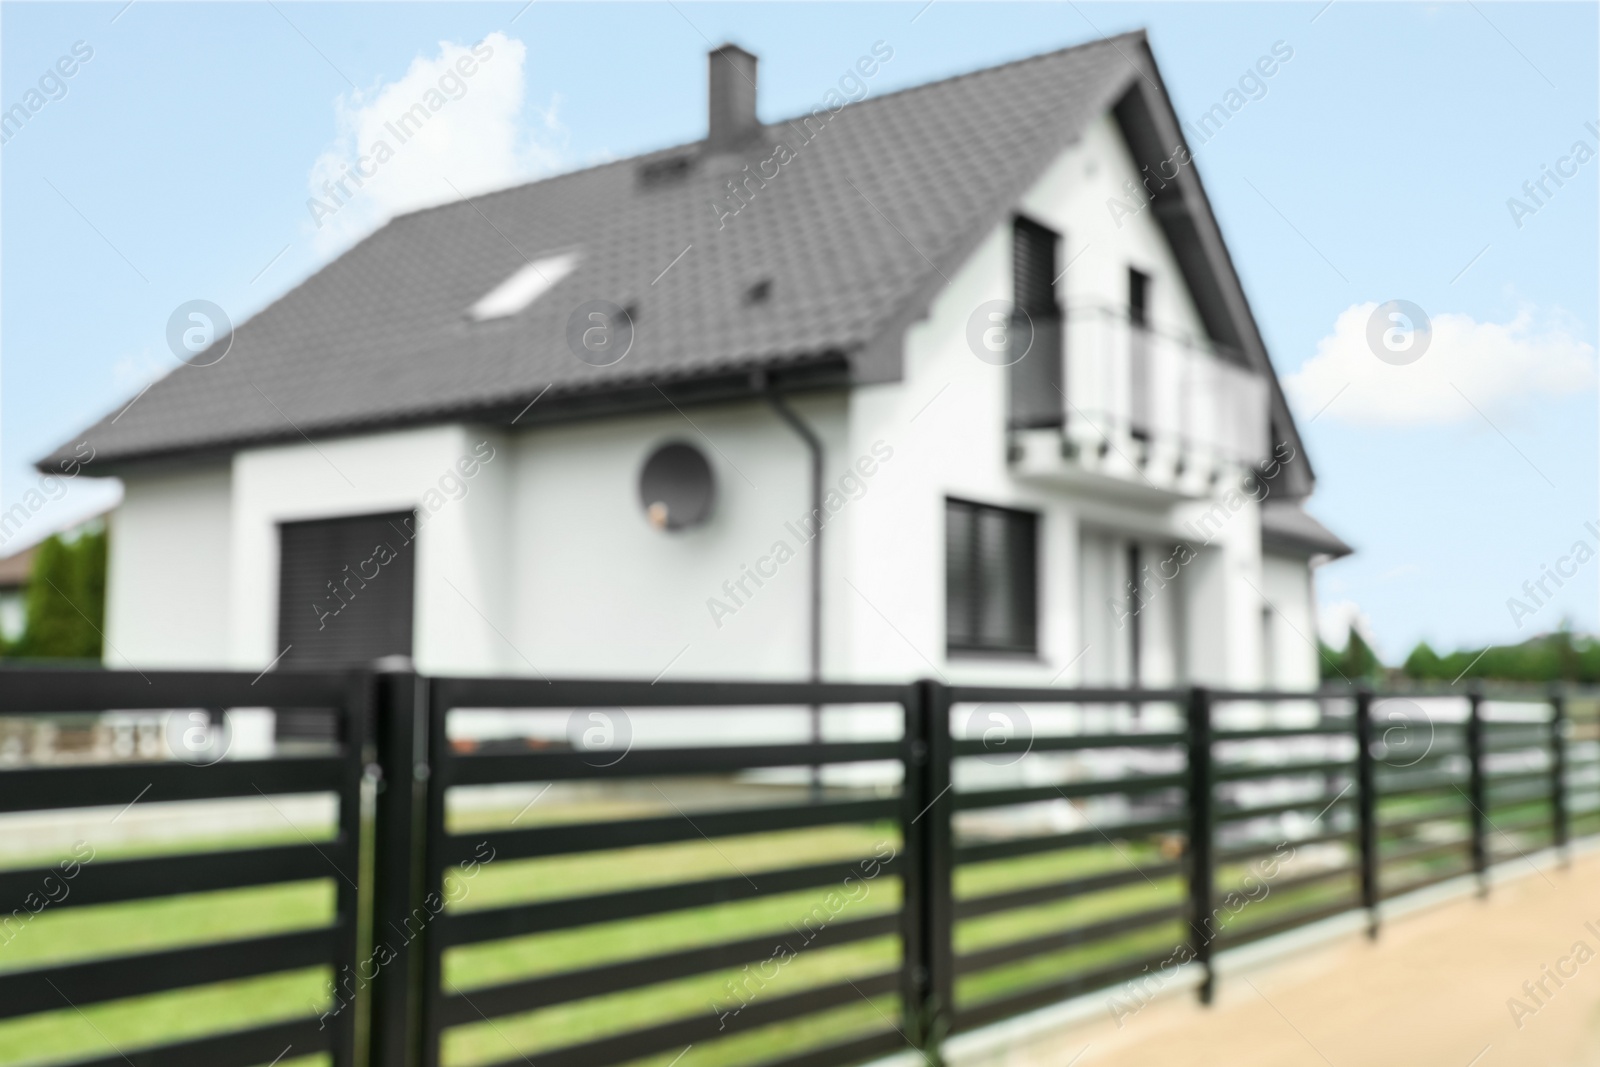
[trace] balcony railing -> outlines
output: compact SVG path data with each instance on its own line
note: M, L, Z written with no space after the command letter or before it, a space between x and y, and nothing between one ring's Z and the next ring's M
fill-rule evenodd
M1011 365L1009 426L1015 431L1060 426L1068 452L1093 458L1114 451L1137 463L1178 470L1254 464L1270 454L1267 381L1245 366L1238 354L1213 343L1178 336L1132 322L1124 310L1101 305L1074 306L1061 316L1015 316L1011 332L1013 344L1028 344L1027 353Z

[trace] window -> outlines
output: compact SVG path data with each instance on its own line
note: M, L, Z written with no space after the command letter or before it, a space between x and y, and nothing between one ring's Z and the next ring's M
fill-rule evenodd
M1019 345L1022 354L1009 355L1009 422L1012 428L1021 429L1060 426L1063 419L1063 339L1061 310L1056 297L1058 233L1028 219L1017 216L1013 226L1013 319L1006 332L1008 346Z
M1127 596L1129 684L1135 687L1141 686L1143 677L1142 662L1143 654L1141 624L1141 616L1144 606L1141 546L1136 542L1129 542L1127 549Z
M1129 319L1132 324L1142 328L1148 326L1148 303L1150 276L1136 269L1130 268L1128 273L1129 287Z
M1055 289L1058 234L1047 228L1026 218L1018 217L1014 224L1013 262L1014 280L1014 302L1018 308L1032 315L1054 315L1058 310Z
M946 556L947 648L952 651L993 651L1031 653L1037 649L1036 514L958 500L946 499Z
M1149 440L1152 420L1150 377L1150 353L1148 301L1151 277L1141 271L1130 268L1128 275L1129 287L1128 291L1130 383L1130 408L1129 417L1132 436L1141 440Z
M564 253L526 263L475 303L469 310L470 317L478 321L507 317L518 313L528 307L540 296L565 278L577 266L577 256L573 253Z

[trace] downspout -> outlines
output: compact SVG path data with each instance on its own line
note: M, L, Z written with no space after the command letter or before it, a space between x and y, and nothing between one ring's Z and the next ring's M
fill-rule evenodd
M804 442L810 454L810 514L817 527L812 540L813 556L810 578L809 659L810 681L817 683L822 682L822 554L822 528L826 513L823 507L824 453L823 444L815 432L789 405L781 394L767 386L764 375L757 373L756 386L763 391L770 405Z
M822 580L823 576L822 533L826 513L823 507L824 451L822 441L815 432L788 404L782 394L770 387L763 372L753 374L753 384L764 393L771 407L803 441L810 454L810 516L816 527L812 540L813 553L810 572L809 664L810 682L822 682ZM820 704L812 704L810 711L811 743L819 744L822 739ZM821 768L815 765L812 769L812 789L814 794L821 794Z

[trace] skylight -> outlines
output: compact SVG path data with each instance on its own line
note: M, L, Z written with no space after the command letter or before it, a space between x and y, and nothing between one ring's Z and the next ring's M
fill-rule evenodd
M576 266L578 257L574 251L537 259L524 265L475 303L469 310L470 317L479 321L505 317L519 313L570 273Z

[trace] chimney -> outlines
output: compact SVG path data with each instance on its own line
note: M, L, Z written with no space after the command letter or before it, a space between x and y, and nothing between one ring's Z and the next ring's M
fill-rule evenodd
M714 152L736 148L759 127L756 112L757 57L730 42L708 54L709 92L709 116L707 150Z

